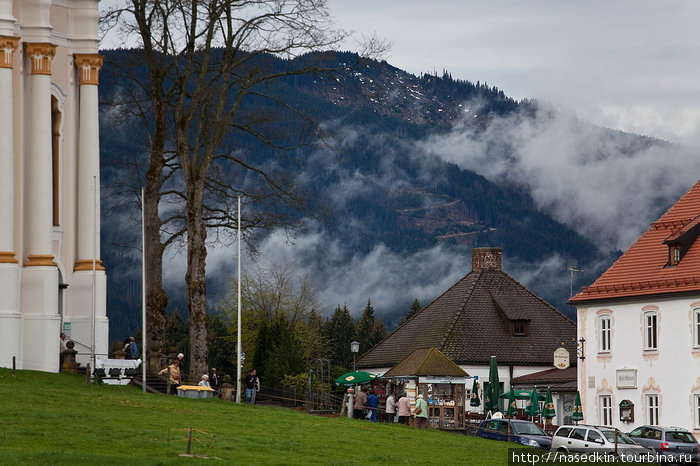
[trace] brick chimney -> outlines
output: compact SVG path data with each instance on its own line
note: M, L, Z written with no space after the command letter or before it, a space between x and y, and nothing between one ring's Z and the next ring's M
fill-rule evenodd
M502 262L502 252L501 248L495 247L486 247L482 248L472 248L472 271L491 270L501 270Z

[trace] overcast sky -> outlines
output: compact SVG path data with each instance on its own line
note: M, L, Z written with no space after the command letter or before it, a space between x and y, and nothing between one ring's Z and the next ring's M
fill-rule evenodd
M357 36L374 34L393 43L385 58L392 65L414 74L449 71L454 78L490 84L516 100L531 98L547 101L594 124L700 147L700 0L327 0L339 28L355 32ZM672 201L699 179L700 157L696 149L666 153L654 148L620 158L621 148L582 132L565 117L544 128L516 125L507 120L496 121L491 130L477 137L458 128L422 142L425 150L488 177L502 178L514 173L524 175L518 181L529 187L537 206L552 213L556 219L592 237L605 238L609 245L625 250L651 222L660 203ZM395 254L378 244L369 255L355 255L350 263L320 274L298 258L321 251L330 265L344 259L344 246L320 230L299 239L292 248L283 234L274 232L259 246L261 267L289 264L301 274L324 277L319 290L328 310L346 302L357 317L369 297L379 315L399 300L418 298L424 306L468 271L469 255L460 256L439 246L408 256ZM545 283L568 290L569 282L565 259L557 256L539 264L517 264L510 258L503 261L507 271L526 286ZM478 148L491 137L507 137L521 142L518 158L484 163L483 154L464 152L463 147ZM219 248L208 255L208 270L230 270L233 256L227 248ZM184 275L184 261L180 258L165 270L167 280L180 284ZM591 146L599 147L609 160L588 161L582 154L597 153ZM428 268L432 263L441 266L440 272ZM357 47L349 42L342 49L353 50ZM101 0L101 7L112 0ZM549 155L555 149L556 160Z
M383 1L373 0L329 0L330 10L340 28L355 31L358 35L375 33L393 43L386 57L389 63L412 73L448 70L453 77L496 86L515 99L532 98L542 99L576 112L580 117L600 125L683 143L700 146L700 0L597 0L575 1L547 0L492 0L488 1L420 0Z

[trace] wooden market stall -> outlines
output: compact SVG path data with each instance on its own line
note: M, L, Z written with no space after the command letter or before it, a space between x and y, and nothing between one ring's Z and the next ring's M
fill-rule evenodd
M467 373L435 347L415 350L386 372L380 379L385 382L388 392L392 391L398 395L403 392L407 393L413 408L417 394L422 394L429 407L429 418L431 427L446 430L464 429L465 410Z

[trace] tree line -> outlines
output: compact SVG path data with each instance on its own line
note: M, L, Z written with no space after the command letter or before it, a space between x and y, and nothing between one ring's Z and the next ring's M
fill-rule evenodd
M283 386L286 379L308 373L311 360L319 358L328 359L333 379L353 369L353 355L350 342L357 341L359 346L358 358L387 336L388 330L381 317L377 317L370 298L359 317L354 319L348 305L337 305L332 313L324 313L315 292L304 278L297 280L287 271L267 270L245 275L241 281L243 374L255 368L266 386ZM237 283L232 282L229 297L216 309L211 310L207 315L208 359L210 367L216 367L220 375L229 374L234 381L237 368ZM177 309L168 317L165 328L165 343L169 353L187 352L189 347L188 323ZM403 317L402 323L421 309L417 298Z

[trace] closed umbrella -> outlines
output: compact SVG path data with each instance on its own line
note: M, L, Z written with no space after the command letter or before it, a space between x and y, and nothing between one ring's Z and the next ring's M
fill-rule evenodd
M499 411L498 399L500 392L499 381L496 357L491 355L489 375L489 386L487 391L484 395L484 412L495 412Z
M549 419L554 418L556 413L552 398L551 390L549 386L547 389L544 408L542 414L545 418Z
M509 395L508 402L508 406L506 414L512 417L517 415L518 413L515 392L512 388L508 393Z
M342 385L346 386L359 384L359 385L367 383L375 379L377 375L361 371L352 371L354 372L349 372L342 375L335 380L335 385Z
M573 413L572 416L572 420L576 421L578 425L578 421L582 421L583 419L583 413L579 390L577 391L575 400Z
M476 377L475 379L474 377L472 390L470 396L470 406L480 406L481 402L478 395L478 383Z
M529 400L525 410L530 416L535 417L540 414L539 399L537 391L537 387L535 386L532 392L531 400Z

